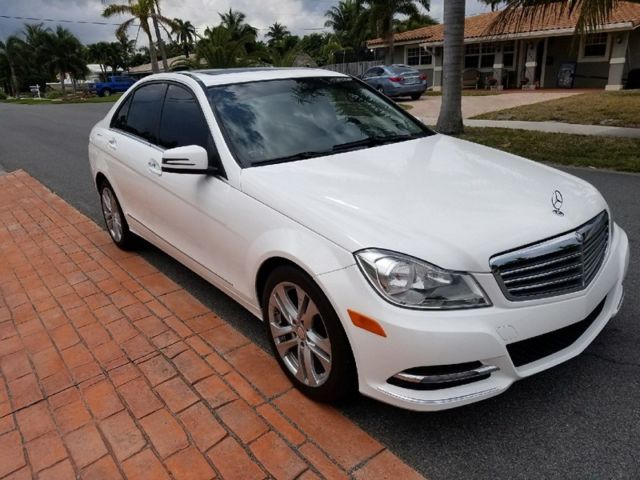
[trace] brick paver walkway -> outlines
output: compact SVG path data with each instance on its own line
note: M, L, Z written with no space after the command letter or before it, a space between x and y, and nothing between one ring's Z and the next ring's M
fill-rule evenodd
M21 170L0 178L0 478L83 479L173 479L347 478L422 478L383 446L331 407L311 402L296 391L280 371L277 362L139 256L117 250L103 230Z

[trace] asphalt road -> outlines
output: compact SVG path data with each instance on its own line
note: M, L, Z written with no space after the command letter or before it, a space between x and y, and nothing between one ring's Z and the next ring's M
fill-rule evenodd
M640 325L640 176L571 168L573 173L593 183L602 191L613 209L615 219L627 232L631 240L632 260L626 285L627 295L624 307L585 353L572 361L516 384L502 396L473 405L435 414L416 414L391 407L361 397L339 407L343 412L430 479L601 478L640 478ZM90 176L86 153L88 133L91 127L110 107L104 104L23 106L0 104L0 170L24 169L87 215L102 224L97 197ZM227 297L159 251L148 245L141 253L157 267L181 284L212 309L261 345L267 347L261 326L249 314Z

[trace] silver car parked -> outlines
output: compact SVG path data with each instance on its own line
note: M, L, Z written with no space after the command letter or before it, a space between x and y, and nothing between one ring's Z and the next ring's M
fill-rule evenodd
M415 69L406 65L394 65L386 66L382 65L371 68L362 76L362 80L380 92L390 97L410 97L414 100L418 100L424 93L427 89L427 76Z

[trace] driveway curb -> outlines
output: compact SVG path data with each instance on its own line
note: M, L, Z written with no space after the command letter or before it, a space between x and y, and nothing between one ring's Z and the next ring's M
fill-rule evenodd
M275 360L138 255L117 249L102 229L22 170L0 176L0 424L0 475L47 476L54 478L285 478L423 478L377 441L331 407L312 402L291 387Z

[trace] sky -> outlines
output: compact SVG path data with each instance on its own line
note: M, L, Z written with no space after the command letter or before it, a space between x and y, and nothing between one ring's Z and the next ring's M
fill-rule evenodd
M338 3L338 0L161 0L162 12L167 17L189 20L197 27L200 34L207 25L215 25L219 23L218 13L232 8L244 12L249 23L260 29L261 34L265 34L267 27L277 21L287 26L292 33L302 35L309 33L328 31L324 27L324 13L332 6ZM21 30L25 22L40 23L36 20L8 19L3 16L58 20L66 20L66 22L50 21L44 22L46 26L55 28L58 23L72 31L85 44L101 41L114 41L115 25L99 25L74 22L105 22L117 24L127 18L117 16L107 20L100 15L105 6L102 0L0 0L0 41ZM477 0L467 0L467 15L490 11L486 6L482 6ZM431 15L441 21L444 0L432 0ZM129 34L130 38L136 38L138 28L131 28ZM126 0L110 0L106 3L126 3ZM141 35L138 41L141 45L145 43Z

